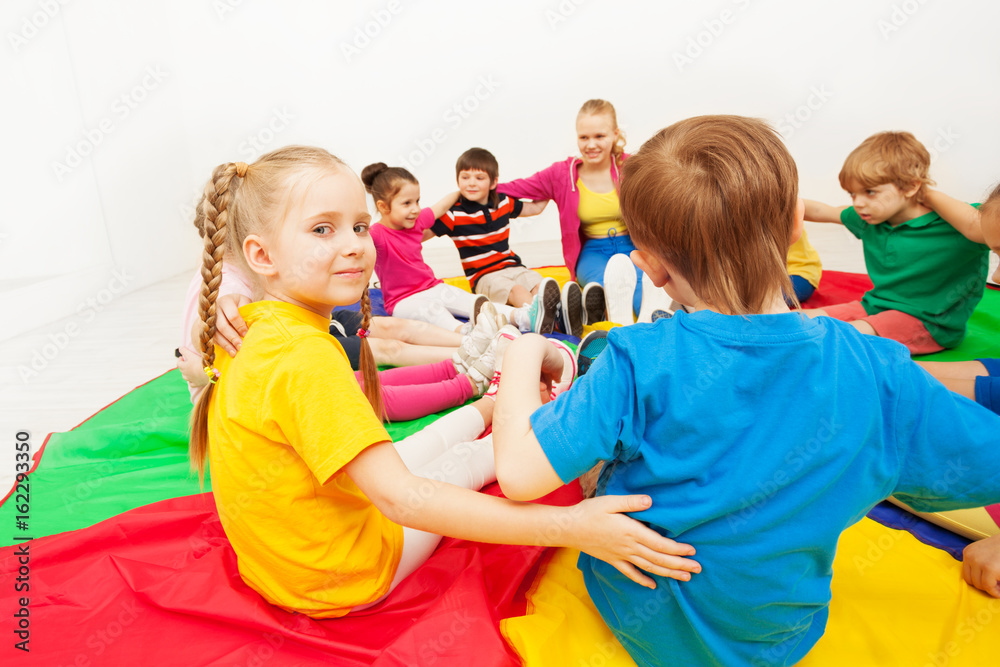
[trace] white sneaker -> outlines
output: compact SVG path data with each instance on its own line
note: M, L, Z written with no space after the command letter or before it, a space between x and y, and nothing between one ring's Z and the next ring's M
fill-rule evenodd
M481 294L476 296L472 311L469 316L469 322L474 325L478 320L483 308L488 304L492 305L487 296Z
M606 266L604 276L604 288L607 306L607 313L608 321L623 325L629 325L634 323L632 304L637 281L635 267L627 255L621 254L615 254L609 260Z
M576 376L577 372L576 356L573 351L565 342L554 339L550 339L550 343L554 345L559 351L563 359L563 372L561 378L553 384L550 399L554 400L557 396L566 391L571 387Z
M661 288L657 288L649 277L644 272L642 275L642 295L640 311L636 321L648 323L653 322L652 318L654 311L665 311L671 314L673 313L672 305L674 300Z
M490 381L490 386L484 395L495 400L499 387L502 366L505 353L511 342L521 335L521 332L515 327L509 325L502 328L497 336L494 351L494 364L495 368L493 376Z
M466 374L477 388L477 395L483 395L490 389L494 381L499 382L499 374L497 370L502 362L502 356L511 339L521 334L513 327L506 327L495 335L486 351L477 359L470 364ZM500 355L498 360L498 350Z
M453 355L452 360L459 373L466 373L473 362L477 359L486 351L499 329L496 319L497 315L491 303L487 302L480 311L480 316L471 332L463 338L460 345Z

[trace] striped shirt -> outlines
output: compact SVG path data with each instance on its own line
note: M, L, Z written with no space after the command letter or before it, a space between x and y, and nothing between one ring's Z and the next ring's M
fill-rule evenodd
M435 221L430 229L437 236L450 236L457 247L465 273L473 289L482 276L505 268L523 266L520 258L509 249L509 220L519 216L523 206L522 202L502 194L497 208L491 208L486 204L479 204L462 198L447 212Z

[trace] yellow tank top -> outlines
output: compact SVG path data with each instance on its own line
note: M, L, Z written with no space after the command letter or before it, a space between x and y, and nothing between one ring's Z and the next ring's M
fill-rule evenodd
M605 238L612 229L615 235L629 234L627 228L621 218L619 202L617 191L613 190L607 193L594 193L583 184L582 180L578 178L577 185L580 194L578 210L578 216L581 222L581 228L585 237L592 238Z

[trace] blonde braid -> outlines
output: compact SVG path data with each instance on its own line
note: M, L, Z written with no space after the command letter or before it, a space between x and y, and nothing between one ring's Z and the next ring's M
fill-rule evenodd
M362 338L360 354L360 368L362 375L362 388L376 415L381 419L385 419L377 366L366 335ZM370 330L371 318L371 304L368 287L366 287L361 298L362 328L366 331Z
M213 340L216 333L216 301L222 278L222 269L227 235L228 211L234 190L233 180L237 177L237 168L234 163L216 167L211 181L206 185L205 192L198 208L203 228L204 250L201 271L203 282L198 305L198 314L202 325L199 337L199 345L203 363L207 372L214 371L215 351ZM214 379L200 394L192 414L191 435L189 453L193 468L199 473L199 479L203 481L208 445L208 404L215 385Z

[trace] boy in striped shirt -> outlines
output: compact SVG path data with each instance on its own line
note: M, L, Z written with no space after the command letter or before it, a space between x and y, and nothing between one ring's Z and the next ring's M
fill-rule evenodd
M555 281L525 267L519 258L509 247L510 218L538 215L548 202L523 202L497 193L498 162L490 152L481 148L473 148L460 155L456 165L458 187L461 196L455 205L435 222L428 232L436 236L450 236L458 249L463 268L474 292L486 295L491 301L508 304L520 309L526 307L525 313L530 320L531 329L545 334L553 330L557 307L560 302L560 291Z

